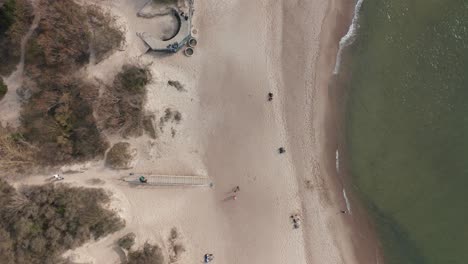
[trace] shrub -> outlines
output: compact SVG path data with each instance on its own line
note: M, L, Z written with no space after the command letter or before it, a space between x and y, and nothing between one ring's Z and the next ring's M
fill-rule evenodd
M97 178L93 178L88 180L87 179L86 183L92 185L101 185L105 184L105 181L101 179Z
M156 139L157 137L156 131L154 123L155 117L153 114L148 114L144 116L143 121L143 128L144 130L151 138Z
M0 64L0 75L8 75L15 69L15 65L19 62L20 56L20 48L21 39L28 30L32 23L33 17L33 9L29 0L7 0L0 8L0 57L2 61Z
M15 6L16 4L14 0L7 0L0 8L0 35L3 36L8 30L15 21Z
M129 250L134 245L136 236L134 233L129 233L119 239L117 242L118 246L119 246L124 249Z
M181 254L185 252L185 247L178 241L180 236L179 233L175 227L171 229L169 240L169 255L170 263L173 263L178 261L181 255Z
M143 67L136 65L124 65L121 72L117 74L117 75L114 81L114 88L122 92L130 94L145 94L146 92L145 86L150 82L151 78L151 74L148 67Z
M0 100L2 99L7 92L8 89L6 84L4 83L3 78L0 77Z
M101 59L122 43L123 35L115 25L115 20L98 8L89 6L82 6L70 0L38 0L38 7L41 11L41 18L26 47L25 60L25 71L30 80L30 84L26 84L21 90L29 96L23 105L21 113L21 131L27 141L32 143L40 149L37 159L42 164L58 165L75 161L79 162L103 156L108 146L106 141L98 129L93 113L93 104L98 95L98 90L95 86L85 82L73 73L90 61L90 46L97 52ZM110 33L116 42L111 44L99 38L108 39ZM8 39L21 34L10 34ZM16 0L17 3L30 1L24 0ZM8 29L13 32L14 24ZM18 50L18 44L14 50Z
M160 247L156 245L152 245L147 242L146 242L142 248L138 250L134 251L131 251L128 256L128 264L163 264L164 262L164 257L162 251Z
M4 261L4 256L15 259L12 263L28 263L32 264L53 263L59 263L61 254L68 250L79 246L90 239L96 239L121 229L124 225L122 221L115 213L104 208L109 202L109 196L101 189L74 188L62 185L27 186L17 191L4 181L0 179L0 235L0 256L2 256L2 263L9 263Z
M145 118L144 108L144 104L146 100L146 85L151 81L151 74L148 68L136 65L124 65L122 69L115 78L111 87L107 87L99 102L99 107L100 119L105 129L112 133L120 133L123 137L132 136L142 136L145 125L149 128L148 123L149 117Z
M126 142L120 142L113 145L113 146L109 151L107 154L106 161L106 165L114 169L125 169L130 167L131 162L133 158L133 156L130 149L130 144Z
M169 80L168 83L168 85L173 87L176 88L177 91L186 91L183 85L178 81Z
M27 72L36 79L43 76L45 71L49 74L53 75L59 73L68 74L80 67L89 62L92 50L98 62L117 48L121 46L124 40L124 33L116 26L115 18L96 6L84 5L79 5L75 1L67 0L39 0L39 7L41 10L41 18L35 31L28 43L25 58Z
M109 13L105 13L100 7L93 5L87 7L86 11L90 28L91 35L90 36L90 43L91 51L94 55L96 64L104 59L113 51L117 49L122 47L125 38L123 30L117 25L116 18Z
M173 249L175 256L173 260L175 261L173 262L177 261L181 254L185 252L186 251L185 247L181 244L175 244L174 246L173 244Z
M101 135L97 127L92 108L92 98L97 96L97 88L76 78L60 78L58 77L51 80L41 82L39 91L34 92L27 103L23 105L21 113L22 132L27 140L33 143L41 149L40 156L37 157L42 164L50 164L54 165L67 163L73 161L83 161L98 157L103 157L105 150L109 146L105 140Z
M179 124L182 119L182 115L179 111L175 110L173 110L170 108L166 108L164 114L165 115L160 118L159 125L160 131L163 132L165 124L169 122ZM175 131L176 130L172 129L172 135L175 136Z
M41 18L35 32L31 38L28 46L34 48L26 53L26 66L39 68L34 73L40 72L42 67L56 68L54 70L66 71L83 65L89 61L89 53L90 33L89 29L84 21L86 21L86 16L85 9L73 1L65 0L39 0L39 7L41 10ZM33 51L35 56L31 56Z
M29 144L25 140L22 134L18 133L12 133L12 130L6 128L0 127L0 175L5 174L16 174L28 172L30 170L35 166L35 162L34 157L36 150Z

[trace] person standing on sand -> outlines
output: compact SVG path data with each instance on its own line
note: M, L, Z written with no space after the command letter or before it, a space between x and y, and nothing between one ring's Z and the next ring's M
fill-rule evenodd
M234 194L235 193L240 191L240 187L238 186L236 186L233 190Z
M272 101L273 99L273 93L269 92L268 95L268 101Z

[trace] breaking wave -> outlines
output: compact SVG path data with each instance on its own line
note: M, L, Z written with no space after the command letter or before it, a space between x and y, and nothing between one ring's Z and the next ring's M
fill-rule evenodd
M365 0L358 0L355 7L354 11L354 15L350 26L347 32L341 39L339 43L339 48L336 59L335 66L333 73L334 75L338 74L340 69L341 59L343 51L348 45L352 44L355 38L356 32L358 28L358 24L359 16L362 4Z

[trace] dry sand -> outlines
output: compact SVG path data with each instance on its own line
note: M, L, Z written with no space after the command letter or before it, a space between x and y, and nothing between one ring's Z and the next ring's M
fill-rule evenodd
M341 5L341 0L278 1L256 0L213 0L195 1L195 17L194 24L199 42L193 57L187 58L181 53L170 56L143 54L144 48L135 33L147 29L150 20L135 17L136 11L144 5L144 0L98 1L120 17L119 21L127 30L127 46L98 65L90 65L86 70L90 77L108 83L124 62L132 61L149 64L155 79L149 88L147 109L159 118L167 107L179 110L183 116L181 124L168 124L155 141L146 137L128 140L139 150L134 171L158 174L208 175L216 183L213 189L131 187L119 181L119 177L129 173L111 171L103 166L102 162L85 164L83 173L65 174L65 181L75 185L91 186L89 179L100 178L106 182L100 186L114 193L113 206L126 221L127 227L122 231L67 253L78 263L119 263L119 254L114 248L115 239L128 232L136 232L138 246L147 241L158 243L167 249L167 240L171 228L178 227L187 251L178 263L201 263L204 253L214 253L216 263L282 263L334 264L373 263L368 258L358 261L350 223L339 211L344 207L341 193L342 187L329 167L325 116L330 103L328 96L328 81L332 74L337 48L337 40L343 29L338 27L349 19L348 7ZM294 229L289 216L294 213L301 214L303 223L300 229ZM180 92L167 85L167 80L178 80L185 85L186 92ZM27 178L26 183L35 184L43 183L46 175ZM237 200L229 200L230 190L237 185L241 187ZM274 93L274 101L267 102L267 92ZM286 153L279 155L278 147L286 147ZM170 135L170 127L177 131L175 138ZM120 139L110 138L114 143Z

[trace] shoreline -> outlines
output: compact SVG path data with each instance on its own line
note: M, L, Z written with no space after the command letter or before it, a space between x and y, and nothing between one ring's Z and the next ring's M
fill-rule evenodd
M319 182L323 182L327 191L323 194L323 198L330 201L330 205L338 212L343 208L348 208L347 197L343 197L346 189L350 189L347 193L355 213L344 219L331 219L337 217L329 213L330 222L346 233L335 233L335 242L340 248L342 260L351 261L355 263L382 263L380 248L375 246L379 243L374 229L366 212L354 195L349 184L349 177L344 173L337 173L335 162L335 150L339 149L340 153L346 153L341 151L342 147L341 142L344 134L339 131L340 126L344 121L344 112L339 103L340 94L333 94L335 78L334 72L339 51L339 44L341 39L347 32L354 14L355 4L338 1L330 1L323 21L320 36L320 54L316 62L317 66L314 89L310 100L314 100L314 96L322 99L315 99L318 104L310 103L310 111L305 110L306 113L312 113L311 122L309 129L315 131L310 134L318 137L307 140L296 141L295 149L301 149L303 142L312 142L311 147L319 147L320 153L315 157L311 155L310 160L317 163L319 170ZM296 167L301 168L301 166L310 170L310 166L304 166L308 161L301 161ZM304 171L302 176L298 174L298 182L301 187L300 181L306 178ZM303 197L307 198L306 188L300 188ZM290 127L301 126L296 122L291 122ZM291 100L291 105L295 105L297 101ZM346 47L341 52L346 53ZM329 195L328 189L332 190ZM307 209L306 204L302 206ZM317 168L312 167L312 171ZM302 202L306 203L306 198ZM375 248L375 250L367 250Z
M340 131L334 138L329 138L332 142L327 154L330 164L335 162L335 150L339 150L339 173L334 170L334 166L330 165L330 170L333 171L337 181L337 188L341 188L346 191L347 197L352 207L352 215L349 219L348 223L351 228L354 237L353 241L356 245L356 251L362 260L366 259L371 263L384 263L383 251L376 227L365 203L360 197L352 178L349 161L350 161L348 150L346 134L346 124L349 90L344 89L344 83L350 79L350 72L347 63L349 63L349 59L346 54L348 51L343 52L341 72L331 78L330 92L333 108L330 114L333 118L330 122L329 130ZM362 247L375 250L364 251L358 249Z
M352 12L345 23L342 32L345 32L340 36L335 36L334 42L338 43L337 52L334 57L328 59L333 60L333 72L328 81L328 88L329 104L325 112L326 126L324 126L324 136L326 144L324 148L324 157L326 160L328 173L335 179L334 184L338 192L344 193L337 197L347 208L348 214L350 203L352 208L352 215L348 215L346 222L350 230L354 250L360 263L384 263L383 253L380 240L375 226L363 201L359 198L352 181L352 176L349 170L349 156L346 141L346 128L347 108L349 91L344 88L345 83L349 81L351 72L349 67L350 59L348 54L353 41L349 42L350 38L355 37L357 26L352 23L360 16L354 13L362 7L363 0L359 0L345 8ZM347 38L345 44L341 43L343 38ZM349 35L350 31L353 35ZM336 56L340 56L339 60Z

